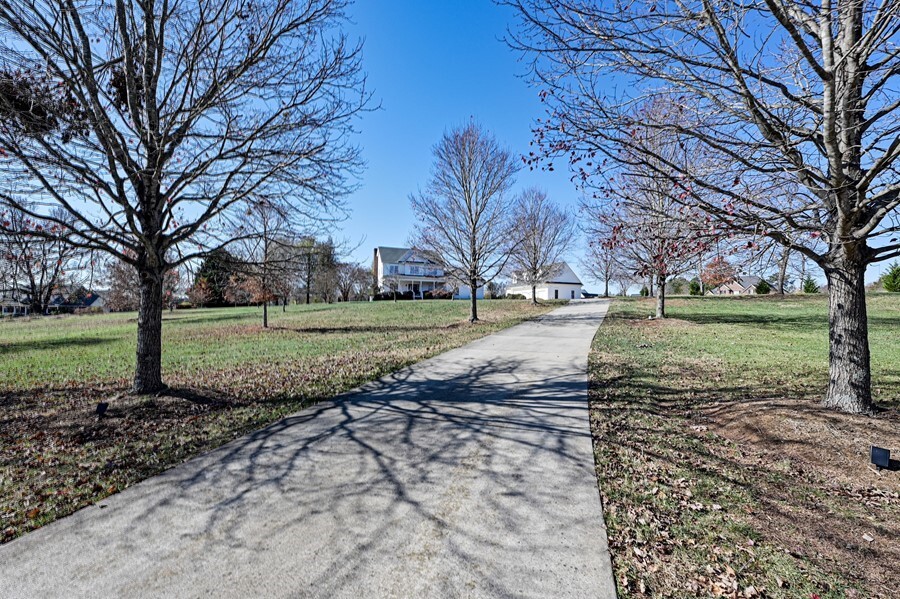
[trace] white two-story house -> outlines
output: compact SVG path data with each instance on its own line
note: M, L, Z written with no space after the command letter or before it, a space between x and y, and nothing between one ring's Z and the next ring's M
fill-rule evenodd
M421 299L427 291L447 290L452 292L455 299L471 299L471 292L468 286L459 284L445 273L441 266L418 251L408 248L398 248L379 246L374 249L373 272L377 287L386 292L395 286L398 292L413 292L413 297ZM476 297L481 300L484 296L484 287L478 287Z

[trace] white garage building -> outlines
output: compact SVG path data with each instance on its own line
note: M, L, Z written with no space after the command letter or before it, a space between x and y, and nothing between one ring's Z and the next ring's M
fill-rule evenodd
M537 299L551 300L556 299L580 299L582 295L582 282L567 263L563 262L553 266L545 280L537 283L535 291ZM507 294L523 294L527 299L531 299L531 283L519 273L514 273L507 289Z

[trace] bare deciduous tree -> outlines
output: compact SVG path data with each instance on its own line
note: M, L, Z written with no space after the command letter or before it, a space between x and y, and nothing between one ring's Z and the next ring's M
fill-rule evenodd
M661 94L677 102L682 118L655 122L649 126L671 132L709 158L706 168L674 168L687 191L685 200L701 207L723 227L770 238L804 255L823 269L829 283L830 373L824 406L857 413L872 411L870 366L864 282L867 265L900 255L898 159L900 155L899 104L892 83L900 69L900 3L877 0L841 0L820 4L791 0L750 3L735 0L675 2L590 3L579 0L510 0L524 23L512 43L534 56L534 72L551 106L552 116L539 141L550 154L582 159L594 152L613 157L611 142L648 156L653 152L628 138L634 122L628 115L630 103ZM628 95L612 93L602 75L613 72L627 81ZM769 192L785 179L796 185L797 193L786 196ZM575 169L589 178L595 174L597 165L579 161ZM826 242L822 251L810 246L813 238Z
M365 297L370 289L371 274L369 270L360 264L356 263L339 263L336 270L337 280L337 287L341 300L345 302Z
M66 243L66 238L70 233L71 220L61 211L55 211L54 216L56 220L48 221L31 217L22 210L12 208L0 211L0 253L0 270L6 272L7 285L0 285L0 290L7 286L19 300L27 299L30 303L32 314L46 314L54 293L67 275L78 271L84 264L86 257L85 251Z
M391 294L394 302L397 302L397 296L401 282L398 274L388 273L383 276L382 283L383 283L382 292L387 292Z
M115 312L139 310L140 305L140 279L138 271L132 264L121 261L115 258L110 258L105 266L105 282L108 287L106 299L106 307L110 310ZM173 311L176 303L176 295L181 284L180 270L176 268L165 272L163 285L164 293L164 305Z
M231 270L242 276L241 287L251 295L250 301L262 306L263 328L268 328L268 305L274 301L284 297L283 292L295 278L301 258L295 250L296 224L295 216L288 203L263 196L251 201L240 224L233 236L239 241L232 246L236 254Z
M670 164L682 166L695 158L673 136L650 127L636 126L629 133L629 138L640 140L641 146L655 149L653 156L636 154L626 147L616 154L618 167L594 197L599 203L586 203L585 210L594 217L588 227L594 227L595 237L621 253L620 263L638 276L648 277L650 294L655 289L657 318L665 318L666 285L669 278L681 274L691 267L696 257L707 249L709 241L719 232L695 208L686 206L678 200L684 192L684 185L674 180ZM641 108L637 116L644 121L657 118L666 111L666 106L658 101Z
M627 177L623 182L623 187L611 192L620 196L621 201L614 209L602 204L588 210L593 223L588 225L596 228L595 237L617 254L620 267L627 270L637 277L648 277L650 293L656 296L656 318L666 318L666 284L669 278L684 273L695 264L697 254L705 248L707 242L705 236L697 231L692 223L672 201L664 183L660 186L652 185L642 188L643 184Z
M429 183L423 192L411 195L410 202L418 223L412 240L414 247L425 252L443 267L449 276L471 289L470 322L477 322L477 289L492 280L504 269L514 242L509 234L512 202L509 193L517 168L515 159L493 136L474 122L445 133L434 149L434 163Z
M347 143L354 117L368 101L359 67L359 46L349 45L338 29L343 19L344 0L197 0L191 1L111 0L95 3L55 2L47 0L0 0L0 117L0 203L24 210L29 216L48 219L50 214L25 205L61 207L74 221L70 244L110 254L134 266L140 274L141 304L138 320L137 357L133 391L146 394L163 388L161 368L161 321L164 272L232 241L221 233L232 230L225 221L240 214L246 200L261 192L292 191L279 196L313 215L340 202L348 188L347 177L359 165L357 149Z
M532 303L537 304L536 287L558 275L562 268L562 257L570 248L575 229L575 221L572 214L552 203L544 191L536 188L529 188L522 192L516 200L512 214L513 228L511 233L516 243L511 252L508 267L517 284L530 284Z
M581 266L588 276L604 286L603 297L609 297L610 283L620 280L625 275L619 248L612 244L609 239L602 238L598 239L591 239L588 244L587 252L581 260Z

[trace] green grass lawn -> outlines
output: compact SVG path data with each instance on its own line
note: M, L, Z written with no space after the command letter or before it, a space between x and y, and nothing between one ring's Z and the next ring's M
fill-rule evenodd
M604 502L617 583L621 597L894 597L900 583L900 475L896 472L878 473L868 467L868 449L872 443L900 450L900 295L877 294L869 297L870 336L875 400L884 409L874 418L826 412L819 405L828 380L827 298L820 296L745 298L672 298L666 321L647 320L653 309L653 300L616 300L594 343L591 359L591 415L598 479Z
M296 411L415 362L548 311L560 302L534 306L524 301L479 301L480 324L469 325L467 301L409 301L298 306L270 310L270 329L262 329L260 308L202 309L165 313L163 323L163 375L171 390L154 397L134 397L127 393L135 361L136 313L7 320L0 322L0 538L4 542L100 499L201 452L208 450ZM110 401L108 417L98 421L93 412L98 401Z

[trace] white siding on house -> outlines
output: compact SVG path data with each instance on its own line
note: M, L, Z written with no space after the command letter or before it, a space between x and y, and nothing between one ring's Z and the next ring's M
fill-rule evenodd
M538 299L548 300L553 299L581 299L582 285L566 284L543 284L537 286L535 290L535 294ZM524 295L527 299L531 298L531 286L515 286L507 288L507 294L519 294Z
M454 296L454 298L459 299L471 299L471 292L470 287L466 285L462 285ZM476 299L484 299L484 287L482 286L477 288Z
M386 291L385 276L396 274L399 292L405 292L412 291L418 299L423 297L425 292L441 289L451 290L456 287L440 266L418 253L408 248L396 248L380 246L374 249L374 271L378 287ZM453 297L457 299L471 299L471 292L468 286L460 285ZM485 291L483 286L476 290L476 299L483 299Z
M551 281L539 283L536 287L535 292L537 299L549 300L556 299L580 299L582 292L582 282L566 263L562 263L558 272L551 277ZM507 294L523 294L527 299L531 299L531 285L521 281L514 280L507 288Z

